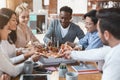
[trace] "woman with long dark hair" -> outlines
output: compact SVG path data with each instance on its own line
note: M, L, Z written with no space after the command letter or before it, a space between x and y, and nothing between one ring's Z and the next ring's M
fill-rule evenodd
M7 8L4 8L0 9L0 75L2 75L2 73L6 73L10 75L11 76L16 76L20 73L22 72L24 64L23 66L23 63L19 64L15 66L12 64L14 64L23 60L27 60L25 59L29 60L36 61L39 59L40 55L36 54L34 54L34 51L36 50L31 50L30 52L16 56L16 49L15 45L9 40L8 42L9 35L11 32L11 30L16 30L17 23L16 19L16 15L15 12Z

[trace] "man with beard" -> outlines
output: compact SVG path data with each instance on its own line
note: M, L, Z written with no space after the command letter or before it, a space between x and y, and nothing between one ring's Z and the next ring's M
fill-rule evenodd
M63 53L65 58L71 58L76 60L85 61L104 61L104 64L102 68L103 72L102 79L100 80L119 80L120 78L120 64L119 66L120 60L120 8L110 8L106 9L101 9L97 12L97 16L99 20L98 19L97 28L99 35L99 36L104 44L110 46L108 47L104 47L97 49L82 51L75 51L69 50L68 52L68 50Z

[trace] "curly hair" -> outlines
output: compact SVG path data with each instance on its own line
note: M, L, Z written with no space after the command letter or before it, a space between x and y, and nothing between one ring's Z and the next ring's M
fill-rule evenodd
M18 5L15 10L17 17L17 21L19 24L19 19L18 18L20 14L24 11L29 11L28 4L26 3L22 3Z
M64 6L60 8L60 13L62 11L69 12L71 15L73 11L70 7L66 6Z

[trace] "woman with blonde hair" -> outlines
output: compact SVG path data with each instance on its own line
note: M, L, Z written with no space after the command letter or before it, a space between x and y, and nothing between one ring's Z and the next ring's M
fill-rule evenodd
M25 47L31 40L32 44L38 43L36 44L40 44L36 37L34 36L30 28L29 26L28 28L29 14L29 10L27 6L27 4L23 3L19 5L18 5L15 10L15 11L17 15L18 23L17 30L17 34L16 47Z

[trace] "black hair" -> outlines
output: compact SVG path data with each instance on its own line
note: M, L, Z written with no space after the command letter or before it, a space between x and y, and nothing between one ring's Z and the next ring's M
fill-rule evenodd
M97 19L96 14L97 10L92 10L90 11L83 16L85 20L86 17L90 17L94 24L97 24L98 18Z
M9 20L11 18L14 13L16 16L16 13L12 10L8 8L1 8L0 10L0 14L1 13L9 17Z
M97 12L97 16L99 20L99 24L101 32L102 33L104 33L105 30L109 31L116 39L120 39L120 8L110 8L106 9L101 9Z
M0 14L4 14L2 15L7 16L8 20L7 21L8 22L11 18L14 13L16 16L16 14L13 10L6 8L1 8L0 10ZM11 31L12 32L8 35L8 39L9 43L11 43L12 44L13 42L14 44L17 38L16 31ZM6 20L4 20L5 22L6 22ZM2 24L4 23L0 23L1 24ZM1 22L1 19L0 21ZM8 23L6 23L6 24L7 24ZM4 26L3 25L3 27L4 27Z
M8 20L9 22L9 17L5 15L0 13L0 29L3 29L6 24L7 26Z
M72 15L73 10L69 7L68 6L64 6L60 8L60 12L63 11L68 12Z
M6 24L7 26L7 24L9 20L8 16L4 15L5 14L0 14L0 29L3 29ZM1 35L0 37L0 43L1 41Z

